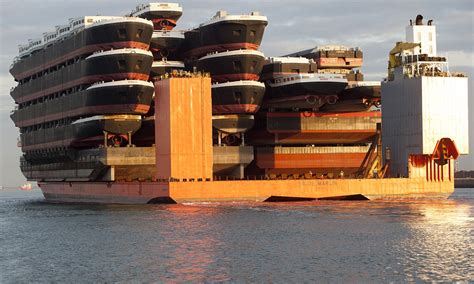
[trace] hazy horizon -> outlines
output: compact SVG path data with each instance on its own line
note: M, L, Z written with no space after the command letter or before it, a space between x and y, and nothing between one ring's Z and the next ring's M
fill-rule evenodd
M396 3L383 1L330 1L296 0L291 2L283 1L215 1L211 0L193 1L178 1L183 7L183 15L178 24L177 29L185 29L193 27L209 19L219 10L225 10L233 14L240 14L258 10L270 20L266 30L261 49L267 56L277 56L320 45L333 44L340 44L353 47L361 47L364 53L364 66L362 70L367 80L381 80L386 76L387 54L397 41L403 41L405 37L405 26L419 14L423 14L425 21L432 19L437 27L438 55L448 57L450 71L465 72L470 78L474 73L474 1L467 0L450 2L442 1L397 1ZM123 15L130 12L135 6L144 2L127 0L118 2L110 0L92 1L73 0L69 1L48 0L42 1L37 0L11 1L1 0L0 5L0 23L2 27L0 38L0 128L2 135L0 142L0 157L1 163L0 186L16 186L26 181L19 169L19 159L21 152L15 143L20 131L14 127L9 115L15 104L9 94L10 88L16 85L8 70L13 59L17 54L17 45L26 43L29 38L40 37L43 33L54 29L54 26L68 23L69 18L87 15ZM470 155L461 157L458 161L460 170L474 170L474 116L473 79L469 78L469 93Z

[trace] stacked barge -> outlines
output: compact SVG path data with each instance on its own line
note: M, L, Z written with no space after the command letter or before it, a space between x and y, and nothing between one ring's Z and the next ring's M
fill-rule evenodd
M144 18L153 22L153 31L149 48L153 55L153 61L150 73L150 78L152 81L163 76L185 69L182 53L182 45L184 41L184 31L175 30L178 20L181 18L183 9L181 5L177 3L151 3L138 5L129 16ZM155 142L155 106L153 100L150 110L142 117L142 126L135 137L135 145L142 147L151 147Z
M197 70L210 73L212 78L213 124L216 131L215 135L220 136L215 140L241 141L245 132L253 126L253 115L259 110L264 94L264 85L258 81L263 65L264 56L258 49L261 43L267 22L267 18L254 11L248 15L231 15L224 11L218 11L215 16L208 21L185 33L186 38L184 48L184 53L190 69L197 68Z
M69 25L60 26L53 32L45 33L41 39L30 40L28 45L19 46L20 55L15 60L10 71L19 84L11 90L11 95L18 106L12 113L11 117L16 126L20 128L20 141L23 153L22 162L22 170L27 178L37 178L44 169L45 176L52 176L49 172L76 165L78 152L100 146L125 146L132 143L131 136L141 127L141 116L149 111L155 87L148 80L153 58L148 50L153 27L151 22L139 18L90 16L70 20ZM36 175L32 175L32 168L38 169Z
M338 100L334 103L328 103L321 107L321 111L353 112L357 112L367 110L373 106L380 107L380 82L368 82L364 81L364 75L359 71L363 64L363 52L359 47L351 48L339 45L327 45L294 53L286 56L297 56L306 58L316 65L317 73L325 74L342 75L347 81L348 86L338 93Z
M267 57L262 73L261 79L266 85L266 93L263 105L263 110L257 117L256 126L247 137L249 142L258 146L255 152L255 174L263 174L275 177L285 177L289 175L296 177L367 177L368 174L361 169L367 167L374 169L381 166L374 146L380 138L380 129L381 115L379 110L380 102L380 82L364 82L363 77L358 68L362 67L363 55L361 49L331 45L305 50L281 57ZM377 177L382 176L384 171L379 171ZM366 160L370 160L369 165L363 165Z
M245 133L254 126L254 115L259 111L265 92L265 85L258 81L262 70L265 57L258 49L261 43L268 18L255 11L247 15L232 15L224 11L218 11L215 16L208 21L185 33L185 43L183 47L183 53L186 59L188 70L196 70L210 74L212 83L212 106L213 142L215 146L215 152L235 153L235 157L247 157L240 160L237 158L232 166L226 163L225 167L215 166L216 175L223 177L244 178L244 168L253 158L253 147L245 145ZM218 149L223 146L236 147L231 150Z
M65 202L138 203L167 203L201 201L276 201L330 199L364 199L430 196L445 197L454 191L454 161L459 155L468 153L467 124L467 79L463 74L449 72L446 58L436 55L436 32L431 23L424 25L420 16L406 28L406 42L398 42L389 54L388 76L384 83L365 81L360 71L363 61L362 49L339 46L322 46L279 57L265 57L259 50L268 18L255 11L247 15L231 15L221 10L208 21L192 29L181 31L174 29L183 11L178 3L149 3L137 7L126 17L102 16L76 18L19 48L19 56L14 60L10 72L19 84L10 93L17 106L10 117L20 130L21 170L28 180L37 181L48 201ZM453 97L452 103L446 103L445 96L449 92Z

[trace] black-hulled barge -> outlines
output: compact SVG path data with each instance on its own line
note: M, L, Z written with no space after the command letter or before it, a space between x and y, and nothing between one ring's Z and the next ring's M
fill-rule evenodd
M353 81L349 83L348 87L339 94L339 98L336 103L332 104L327 104L322 106L321 110L331 112L350 112L367 111L373 107L381 107L381 86L380 82L368 81Z
M334 104L338 99L338 95L347 85L347 80L341 75L320 74L315 62L313 60L301 57L268 57L265 62L260 79L260 80L266 83L267 89L265 100L262 106L266 109L295 109L318 110L324 105L329 104Z
M85 147L94 147L98 146L104 142L104 130L107 134L107 139L112 139L112 145L116 145L117 141L121 143L128 140L127 134L133 134L141 127L141 116L137 115L99 115L76 120L69 119L64 121L70 123L60 124L49 124L47 128L38 128L30 132L21 133L22 150L26 152L37 150L74 147L74 148Z
M257 12L253 12L248 15L230 15L223 11L219 11L216 15L207 22L203 23L196 28L190 30L185 33L185 43L183 48L186 58L199 58L211 52L219 52L242 49L248 49L257 50L261 43L265 28L268 22L266 17Z
M16 103L22 104L35 100L64 93L70 92L82 86L87 86L97 82L129 79L132 80L148 80L153 58L151 52L140 49L119 49L114 50L99 52L89 56L85 59L51 72L22 84L20 84L11 91L11 95Z
M210 54L199 59L198 64L198 69L205 72L210 72L213 82L224 82L242 80L258 80L263 67L265 57L261 52L253 50L232 50L234 51L229 51Z
M141 115L145 114L149 111L154 92L154 87L152 83L146 81L132 80L121 80L112 82L98 83L91 86L86 89L52 98L35 104L31 104L13 112L11 117L17 127L27 127L39 124L57 121L62 119L84 117L105 114L134 114Z
M254 114L259 110L265 93L265 86L263 83L256 81L232 81L234 82L218 83L212 85L212 108L213 114Z
M161 60L165 58L168 60L180 60L182 59L180 51L181 46L184 40L184 33L180 31L171 31L163 30L153 32L150 48L154 56L155 60Z
M130 48L148 49L150 44L150 38L153 32L153 26L151 22L140 18L93 16L86 16L86 17L71 19L70 25L60 26L55 32L45 33L44 37L34 40L30 40L28 44L19 46L20 52L19 56L15 60L11 67L10 72L17 81L23 83L59 69L85 58L95 52L103 50Z
M153 30L153 23L141 18L97 16L87 17L71 19L69 25L59 26L52 32L45 33L41 39L31 40L28 44L19 47L20 55L15 60L10 71L18 82L18 86L12 89L11 95L18 105L10 117L20 129L20 142L24 156L22 160L24 165L33 164L47 168L49 163L73 162L75 158L74 154L77 149L96 147L100 145L123 146L131 143L131 135L141 127L141 115L149 111L155 88L152 83L147 82L154 56L148 50Z
M336 95L343 91L348 86L347 80L344 76L336 74L312 73L314 74L304 74L286 75L267 83L267 88L271 97L275 98L294 97L299 96L310 95L319 96L317 95L325 96Z
M154 30L170 30L175 27L177 22L182 15L182 8L179 4L175 3L151 3L139 5L131 12L130 16L143 18L152 21L154 26Z

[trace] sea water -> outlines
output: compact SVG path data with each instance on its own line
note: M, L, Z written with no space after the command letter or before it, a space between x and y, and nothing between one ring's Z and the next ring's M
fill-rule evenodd
M0 283L27 282L113 282L117 281L160 282L272 282L280 283L320 282L358 282L465 281L474 280L474 189L458 189L448 200L385 201L321 201L298 203L204 203L177 205L144 205L140 206L47 204L38 190L28 192L0 190Z

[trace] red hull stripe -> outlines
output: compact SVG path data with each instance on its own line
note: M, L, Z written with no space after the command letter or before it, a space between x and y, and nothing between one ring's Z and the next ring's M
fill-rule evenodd
M259 105L249 104L235 104L233 105L218 105L212 106L212 110L213 114L252 114L256 113L259 109L260 107Z
M150 45L145 43L140 42L130 41L126 41L124 42L115 42L84 46L71 52L39 66L24 72L12 76L19 80L27 77L46 69L73 58L80 55L89 53L93 53L94 51L103 50L113 49L134 48L148 50Z
M211 77L213 82L228 82L232 81L249 80L259 81L259 76L258 74L248 73L239 73L235 74L215 75L211 75Z
M23 96L14 101L20 103L26 102L35 99L76 86L84 84L90 84L101 81L113 81L129 79L130 80L140 80L147 81L150 75L146 74L131 72L126 73L116 73L100 75L85 76L75 80L56 86L40 91L33 93L27 96Z
M126 112L129 113L134 113L145 114L150 110L150 105L140 104L122 104L118 105L105 105L85 107L72 110L44 116L32 119L25 120L14 123L18 127L24 127L37 124L44 123L50 121L58 120L67 117L74 117L83 115L88 114L92 115L101 114L114 114Z
M283 113L277 113L269 112L267 113L267 117L276 117L274 118L283 117L299 117L303 118L318 117L367 117L380 118L382 113L378 112L360 112L338 113L321 113L306 111L307 112Z
M187 57L196 57L194 56L200 57L201 55L205 55L211 52L219 52L235 50L243 49L258 50L259 46L259 45L251 43L230 43L228 44L224 44L210 45L193 49L185 53L186 58Z

